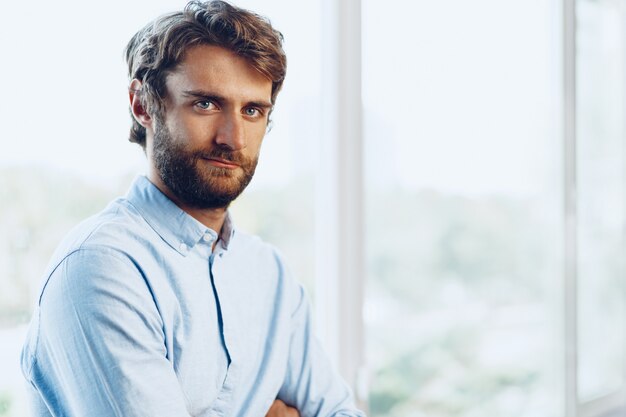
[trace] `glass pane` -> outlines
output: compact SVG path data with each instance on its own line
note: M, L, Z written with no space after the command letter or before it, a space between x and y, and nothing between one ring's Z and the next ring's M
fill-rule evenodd
M625 167L624 152L624 87L624 43L623 1L617 0L600 1L578 0L577 5L578 50L577 59L577 116L578 154L577 163L579 216L578 220L579 334L579 397L583 402L614 392L622 387L624 380L626 347L625 340L626 332L624 282L624 204L626 185L624 178Z
M556 1L449 0L408 2L393 0L384 3L364 0L364 91L366 150L368 282L366 300L367 351L372 377L370 400L371 416L418 416L441 417L469 416L561 417L563 413L562 354L562 239L561 40L560 3Z

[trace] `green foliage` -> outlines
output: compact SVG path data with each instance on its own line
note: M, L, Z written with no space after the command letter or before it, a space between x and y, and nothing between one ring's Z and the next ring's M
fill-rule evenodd
M520 291L530 297L542 290L542 281L551 277L546 276L546 254L554 253L549 233L555 229L550 225L544 226L547 220L538 217L531 201L513 201L497 197L472 198L444 195L429 191L410 193L391 190L387 192L369 196L367 227L369 237L367 251L368 269L371 278L384 285L395 298L414 304L427 305L433 301L429 294L430 287L443 280L453 280L469 286L483 296L492 297L496 302L498 297L506 297L513 286L517 298Z
M9 392L0 392L0 416L8 416L11 411L12 405L12 398Z
M546 344L551 347L548 333L538 334L544 324L531 319L542 306L549 305L547 288L555 280L549 259L557 259L556 248L550 245L559 239L558 231L539 203L494 196L470 198L425 191L386 190L369 196L367 226L369 236L367 253L370 302L376 306L378 314L368 329L370 361L376 364L370 394L371 416L399 417L416 416L441 417L472 417L480 415L499 415L516 416L533 415L528 405L550 400L547 396L550 365L546 363ZM515 348L532 340L543 340L540 344L523 349ZM551 415L547 404L542 415Z
M426 340L420 345L382 364L376 374L370 397L370 411L372 416L400 416L415 415L418 409L424 416L435 417L444 417L465 416L470 410L482 410L485 415L511 415L511 401L521 404L528 400L538 385L538 374L533 369L503 368L492 370L483 370L474 356L476 334L467 328L465 332L456 330L438 340ZM512 391L519 397L509 400Z

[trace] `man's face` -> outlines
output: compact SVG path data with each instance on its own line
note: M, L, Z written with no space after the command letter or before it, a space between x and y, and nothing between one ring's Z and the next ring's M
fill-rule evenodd
M148 149L155 167L163 182L180 203L190 207L204 209L225 207L243 191L252 178L257 164L261 143L267 128L268 114L271 108L271 81L255 70L246 60L223 48L209 45L192 47L187 53L184 60L166 79L167 97L163 114L154 116L154 133L152 150Z

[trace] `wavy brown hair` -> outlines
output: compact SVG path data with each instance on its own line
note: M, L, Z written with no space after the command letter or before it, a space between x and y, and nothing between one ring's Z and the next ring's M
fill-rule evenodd
M133 36L124 51L130 80L137 79L142 83L141 90L137 92L146 111L153 116L161 114L166 96L166 78L183 60L188 49L194 46L206 44L223 47L246 59L258 71L272 81L271 102L275 103L276 97L282 86L286 73L286 58L282 45L283 39L282 34L273 28L269 20L255 13L232 5L222 0L192 1L187 4L183 11L171 13L160 17L147 25ZM133 117L129 140L145 148L146 136L145 129Z

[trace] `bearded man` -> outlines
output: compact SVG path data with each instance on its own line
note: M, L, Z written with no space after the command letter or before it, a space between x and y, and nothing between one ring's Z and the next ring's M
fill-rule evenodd
M282 37L265 18L222 1L190 2L183 11L162 16L139 31L129 42L126 51L130 82L129 94L132 117L131 141L143 146L149 162L148 174L136 179L126 197L114 201L102 212L77 226L61 244L50 262L22 355L22 369L28 381L35 416L146 417L207 416L364 416L354 405L349 389L332 367L312 333L311 316L303 288L290 277L278 252L271 246L234 228L227 208L252 180L271 112L286 74L286 59L282 47Z

